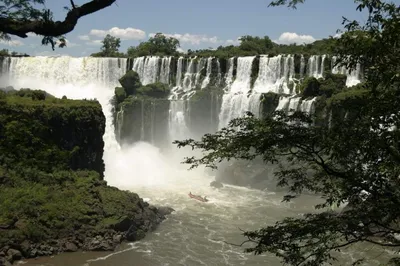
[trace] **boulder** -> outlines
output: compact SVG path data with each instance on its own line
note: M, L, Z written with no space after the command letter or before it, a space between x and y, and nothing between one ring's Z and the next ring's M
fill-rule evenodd
M163 217L170 214L175 211L173 208L169 207L158 207L158 212L161 217Z
M210 186L218 189L221 188L223 188L223 184L220 182L216 181L212 181L210 184Z
M119 232L123 232L128 230L130 227L132 223L132 220L125 216L126 217L122 217L117 223L113 225L113 229Z
M89 239L89 241L87 241L84 247L85 250L90 251L112 251L115 249L116 245L117 244L114 244L112 240L105 239L105 238L101 236L97 236L96 238Z
M7 260L12 262L16 261L21 260L23 256L22 257L22 253L18 250L14 249L9 249L7 252Z
M64 251L65 250L67 252L75 252L79 249L78 248L75 244L71 242L69 242L65 243Z
M0 255L0 266L12 266L12 265L5 257L1 257Z

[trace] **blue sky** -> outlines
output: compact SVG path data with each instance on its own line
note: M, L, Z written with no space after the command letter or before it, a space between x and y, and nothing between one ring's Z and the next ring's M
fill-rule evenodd
M100 50L101 41L107 33L121 38L122 42L120 51L125 52L128 47L137 45L141 41L145 41L153 33L161 32L179 38L182 50L215 47L237 42L237 38L244 35L268 36L273 40L280 43L309 42L336 34L336 29L341 28L342 16L363 21L366 19L366 15L355 10L356 6L352 0L308 0L295 11L286 7L268 7L270 0L203 0L199 1L191 0L117 0L117 3L94 14L81 18L73 32L67 34L68 47L62 49L58 48L53 52L49 46L42 46L40 37L34 36L26 38L12 37L12 41L8 43L0 42L0 49L5 48L14 51L27 53L31 55L59 55L86 56ZM69 5L70 0L48 0L47 7L53 11L56 19L63 19L66 13L63 7ZM89 0L75 0L75 4L83 4ZM400 0L395 0L397 4Z

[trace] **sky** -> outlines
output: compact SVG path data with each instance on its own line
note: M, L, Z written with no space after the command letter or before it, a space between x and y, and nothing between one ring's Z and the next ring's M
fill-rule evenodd
M284 44L295 43L308 43L336 34L336 29L342 29L342 16L361 21L365 21L366 15L357 11L353 0L306 0L305 4L299 5L297 11L286 7L267 7L271 0L117 0L116 4L80 19L74 30L66 35L67 47L63 48L57 48L53 52L50 46L42 46L40 37L32 34L27 38L21 38L13 36L10 42L0 41L0 49L6 49L31 55L56 55L87 56L92 53L100 51L101 41L108 33L121 39L120 51L125 53L128 47L138 45L141 41L145 41L155 33L160 32L178 39L184 52L188 49L215 48L221 45L238 44L238 38L244 35L263 36L267 35L275 42ZM70 0L48 0L45 6L53 11L55 19L63 20L67 11L62 7L69 6ZM80 5L90 0L75 0L76 5ZM400 0L394 0L395 3L400 3Z

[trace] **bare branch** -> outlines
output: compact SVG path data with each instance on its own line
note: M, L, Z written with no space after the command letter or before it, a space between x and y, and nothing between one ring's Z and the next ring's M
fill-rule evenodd
M28 37L26 33L32 32L44 36L57 37L65 34L72 31L75 27L79 19L84 16L94 13L109 6L113 4L117 0L93 0L79 7L76 7L69 11L64 21L55 21L33 20L29 22L7 18L0 18L0 32L4 32L4 33L18 36L22 38ZM74 4L73 1L70 2L74 5Z

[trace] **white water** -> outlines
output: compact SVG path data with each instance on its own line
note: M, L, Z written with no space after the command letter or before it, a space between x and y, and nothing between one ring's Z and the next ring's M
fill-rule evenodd
M250 110L255 105L250 105L251 101L249 96L250 88L251 76L252 64L255 57L238 57L237 73L236 78L232 84L228 89L228 93L224 94L222 102L221 111L219 115L219 128L222 128L228 125L229 121L235 118L243 116L246 111L250 111L254 113L258 113L258 110Z
M345 67L344 66L338 67L340 66L334 66L335 63L337 59L334 55L332 58L332 73L335 74L342 74L347 76L346 82L346 86L349 87L354 86L360 83L362 78L362 73L360 64L357 64L357 65L356 69L351 71Z
M109 184L134 191L151 203L173 207L176 211L155 232L133 246L123 247L117 253L83 253L65 254L51 258L44 258L37 261L39 265L92 265L96 266L115 265L272 265L282 265L273 255L268 254L257 256L243 253L243 247L235 247L223 241L239 244L244 240L239 229L250 230L257 229L287 216L295 216L310 210L310 206L316 202L315 197L304 197L291 204L281 204L282 194L231 186L218 190L211 188L208 183L214 179L201 170L188 172L185 166L179 165L176 159L181 160L181 155L177 150L172 154L163 154L154 146L142 142L120 148L115 140L114 131L111 124L110 100L118 80L125 72L125 60L90 58L53 58L37 57L35 58L13 58L11 64L11 74L10 85L43 89L58 97L65 95L69 98L79 99L86 98L97 98L102 105L107 121L106 125L104 158L106 165L105 177ZM189 199L186 194L190 191L197 194L206 195L211 201L205 204ZM182 115L170 118L174 120L182 131L170 134L177 136L186 136ZM178 101L171 105L177 115L186 107L181 105L182 101ZM241 74L243 85L247 75ZM36 265L35 260L27 265ZM247 68L242 65L242 72ZM359 252L372 252L363 250Z

